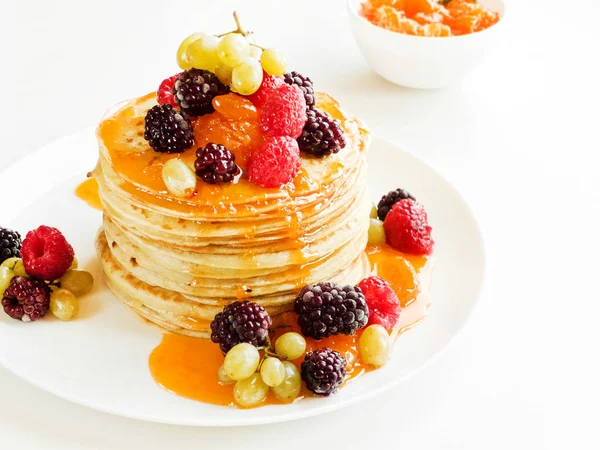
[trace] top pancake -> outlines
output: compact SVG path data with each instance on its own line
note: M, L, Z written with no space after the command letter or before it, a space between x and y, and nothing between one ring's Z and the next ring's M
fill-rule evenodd
M100 149L100 169L110 186L123 200L160 216L175 218L209 220L216 223L236 221L242 218L259 219L258 227L264 224L267 229L273 228L267 221L280 219L310 208L318 209L334 195L339 193L339 186L349 180L356 181L357 172L364 161L366 152L361 151L368 146L368 133L359 120L344 113L334 99L325 94L317 94L318 105L342 123L348 143L345 149L337 154L322 159L303 156L301 172L294 181L280 189L267 189L259 187L244 179L235 184L213 185L198 183L196 192L191 199L181 199L170 194L161 178L162 164L172 158L179 158L193 165L195 150L201 143L181 154L170 155L153 152L143 137L144 126L143 118L147 110L156 104L154 94L126 102L110 112L100 125L97 132ZM240 149L256 146L245 139L230 135L237 133L237 124L246 121L252 125L258 115L249 101L247 107L240 111L218 110L210 115L221 124L225 123L229 149L239 158L237 144ZM209 129L207 139L211 137Z

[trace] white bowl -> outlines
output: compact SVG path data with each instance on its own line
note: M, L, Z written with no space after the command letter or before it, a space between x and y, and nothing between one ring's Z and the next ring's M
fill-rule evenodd
M441 88L461 80L468 72L478 64L495 39L502 27L505 9L503 0L479 0L483 5L499 13L501 18L498 23L483 31L460 36L444 37L424 37L408 35L388 30L372 24L359 13L362 0L347 0L347 4L351 27L357 43L363 55L371 67L381 76L393 83L411 88L430 89Z

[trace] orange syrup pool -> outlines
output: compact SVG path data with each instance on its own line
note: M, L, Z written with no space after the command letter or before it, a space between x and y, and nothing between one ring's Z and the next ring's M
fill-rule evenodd
M177 395L211 404L234 406L233 385L222 385L218 379L218 370L225 360L217 344L212 343L209 339L199 339L175 334L165 333L161 343L154 349L149 358L149 367L154 380L165 389ZM405 255L387 246L370 246L366 251L370 261L372 273L385 277L395 290L401 294L400 301L405 309L401 312L400 320L391 333L395 338L424 318L429 302L428 295L420 295L420 274L431 269L431 261L427 258ZM344 384L364 373L375 369L374 367L361 362L358 350L360 331L353 336L339 335L316 341L307 337L307 352L321 348L328 347L339 352L347 361L347 374ZM270 338L272 344L283 333L291 331L299 332L295 312L288 312L275 317ZM283 403L270 392L268 397L261 405ZM314 395L303 385L301 393L296 401L304 397ZM300 368L302 357L292 362Z
M94 208L99 210L103 210L103 206L100 197L98 189L98 181L94 178L89 178L83 182L76 188L75 193L77 197L84 201L90 206Z
M235 406L233 395L233 384L221 384L216 373L224 361L224 357L218 345L213 343L208 339L201 339L175 334L165 333L160 344L154 349L149 358L149 365L152 375L157 383L167 390L177 395L206 403L227 406ZM369 369L362 366L357 357L358 353L357 345L358 336L351 337L340 335L317 341L307 339L307 351L325 347L329 347L339 352L348 362L346 382ZM274 319L274 326L279 327L270 337L273 341L284 332L295 331L300 332L295 322L295 313L288 312ZM271 391L263 404L279 404L286 403L277 399ZM295 400L314 395L303 385L301 393ZM299 369L303 358L292 361Z
M100 123L97 133L106 146L112 169L126 180L121 187L135 197L145 202L167 208L187 212L192 212L208 205L212 209L216 205L227 205L249 198L258 197L270 191L249 182L242 176L234 183L223 185L214 185L198 182L191 198L185 200L173 198L168 192L162 176L163 165L170 159L180 159L192 167L196 158L196 149L210 142L215 142L225 145L236 157L236 162L243 171L250 153L260 146L263 142L258 123L258 113L250 101L234 94L219 96L212 101L216 112L193 119L193 124L195 139L195 145L183 152L171 154L152 151L147 141L143 138L144 130L144 121L136 110L154 99L154 92L138 99L129 106L121 109ZM292 190L306 181L301 173L294 182L285 188Z
M264 188L250 182L244 174L249 156L265 142L260 130L258 112L249 100L233 93L216 97L213 101L215 112L194 119L192 123L196 143L184 152L171 154L152 151L147 141L143 138L144 130L143 109L152 105L155 93L151 93L132 102L101 122L96 133L106 148L104 155L110 164L111 169L122 178L121 188L133 197L144 203L194 215L210 214L215 212L236 214L240 212L232 204L253 213L256 202L267 204L275 201L274 194L284 193L289 196L315 192L324 182L320 179L312 179L303 167L295 178L280 189ZM204 183L199 180L191 197L184 199L175 197L169 193L162 177L162 168L169 159L179 159L192 167L196 158L196 149L210 142L214 142L225 145L235 156L236 164L241 168L241 173L232 184L218 185ZM332 166L329 177L336 178L345 168L341 164Z

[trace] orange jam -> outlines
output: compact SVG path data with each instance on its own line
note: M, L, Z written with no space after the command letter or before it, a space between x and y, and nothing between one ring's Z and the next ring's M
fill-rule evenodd
M370 262L372 273L387 281L393 288L398 297L401 307L404 308L416 300L420 290L418 277L416 273L425 263L427 259L423 257L408 256L386 245L382 246L372 246L366 251Z
M98 189L98 181L94 178L88 178L77 187L75 193L77 197L78 197L92 207L101 211L103 208Z
M198 339L183 335L169 334L164 334L161 344L150 354L149 363L152 375L157 382L167 390L184 397L212 404L234 406L233 391L233 386L220 383L218 379L218 370L224 361L224 357L218 345L213 343L208 339ZM346 381L365 371L357 357L358 353L357 343L359 336L348 336L338 335L318 341L307 339L307 351L315 350L319 348L329 347L337 351L348 360ZM274 323L276 330L270 337L274 340L284 332L293 331L299 332L299 328L295 322L296 314L289 312L275 318ZM285 403L278 399L270 392L265 404L274 404ZM298 399L311 394L304 385ZM300 368L302 358L292 362Z
M452 0L444 2L440 2L433 0L366 0L362 5L361 14L374 25L393 31L411 35L431 37L442 37L463 35L478 32L488 28L499 21L499 14L490 10L474 0Z
M233 385L222 385L218 379L218 370L225 360L217 344L212 343L209 339L198 339L182 335L164 334L162 341L153 351L149 358L150 371L156 382L167 390L184 397L212 404L234 406ZM391 334L396 337L422 319L429 302L428 296L419 296L419 274L424 270L429 270L430 262L427 258L408 256L386 246L367 247L366 251L371 263L372 272L385 278L401 296L400 301L406 309L401 312L400 319ZM337 335L317 341L306 337L307 351L328 347L340 353L347 360L347 374L344 383L366 372L371 371L374 367L361 362L358 350L359 331L353 336ZM291 331L300 332L295 312L288 312L275 317L270 338L273 344L282 333ZM263 404L282 404L271 392ZM298 399L313 395L304 385ZM304 358L300 358L292 362L299 367Z
M216 97L213 101L215 109L218 113L202 116L195 120L193 125L195 138L195 147L204 146L211 142L225 145L236 156L236 163L242 170L246 169L247 162L252 152L260 147L264 141L259 125L258 112L252 103L248 100L235 94L229 94Z
M196 143L184 152L173 154L154 152L143 138L144 120L137 108L150 102L156 94L152 93L138 99L131 105L123 108L102 122L98 128L98 135L106 147L112 169L125 180L121 188L142 202L185 213L205 213L215 211L234 214L238 211L232 208L231 204L242 204L249 212L253 205L244 201L248 199L265 199L271 194L283 191L289 195L295 192L309 192L316 191L321 180L312 180L303 168L293 181L278 189L263 188L247 180L243 173L250 155L263 144L264 139L260 131L258 111L248 99L233 93L213 98L214 113L194 118L192 124ZM215 185L198 181L192 197L188 199L179 199L169 194L162 176L162 168L168 160L178 157L192 167L196 158L196 149L210 142L225 145L235 156L242 173L233 184ZM331 175L336 176L344 167L336 167Z

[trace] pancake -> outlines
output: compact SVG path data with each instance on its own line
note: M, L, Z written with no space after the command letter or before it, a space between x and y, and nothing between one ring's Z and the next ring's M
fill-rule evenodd
M122 302L143 317L168 330L197 337L209 337L210 323L214 317L228 302L224 300L211 304L205 300L191 298L175 291L151 285L139 279L115 260L113 253L104 233L100 229L96 241L96 246L99 259L103 267L108 286ZM350 284L357 283L369 270L368 258L364 252L360 252L358 257L347 266L329 279L340 284ZM285 296L279 294L272 296L263 296L261 301L251 298L258 303L262 304L270 315L275 316L290 309L293 304L295 293L291 293Z
M261 142L251 130L257 129L257 112L246 99L235 109L230 107L233 94L214 98L215 113L199 118L196 124L196 145L184 153L171 155L152 151L143 137L143 119L147 110L156 104L153 94L121 104L110 111L98 127L99 159L93 174L97 181L104 210L103 222L95 243L109 287L124 304L146 319L168 330L197 337L207 337L211 319L226 305L241 299L249 299L265 307L272 316L292 309L295 296L304 285L324 281L354 284L370 271L364 251L368 236L370 201L366 181L366 152L370 135L360 121L344 112L336 101L326 94L318 93L317 105L341 122L348 144L338 153L325 158L315 158L303 155L301 172L293 181L279 189L265 189L251 183L242 176L235 184L209 185L198 179L196 191L190 198L179 198L169 193L161 177L162 165L173 157L193 165L195 148L205 144L202 140L215 140L217 131L228 140L225 144L235 155L240 168L245 170L245 158Z

